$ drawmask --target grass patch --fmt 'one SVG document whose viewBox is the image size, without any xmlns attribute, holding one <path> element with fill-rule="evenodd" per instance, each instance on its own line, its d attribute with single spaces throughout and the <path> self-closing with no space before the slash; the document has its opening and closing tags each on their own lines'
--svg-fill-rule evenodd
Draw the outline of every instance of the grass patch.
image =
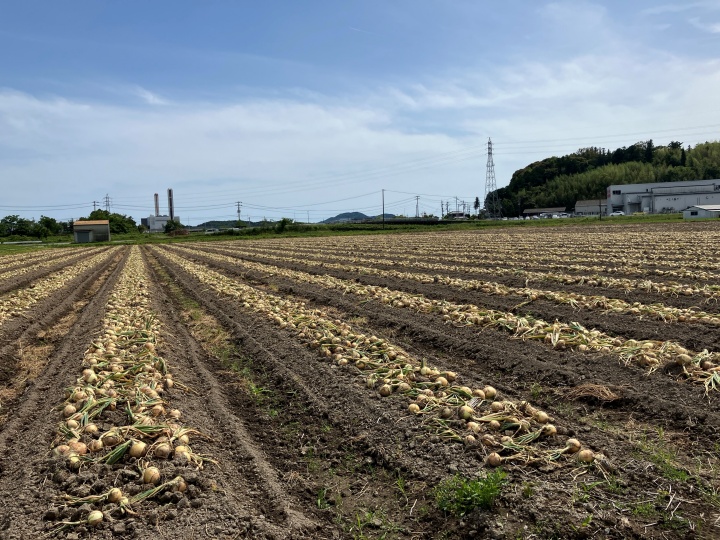
<svg viewBox="0 0 720 540">
<path fill-rule="evenodd" d="M 462 516 L 478 508 L 490 508 L 498 497 L 505 482 L 506 473 L 500 469 L 498 469 L 488 474 L 484 479 L 472 480 L 457 475 L 442 482 L 434 489 L 435 499 L 439 509 L 448 514 L 456 516 Z"/>
</svg>

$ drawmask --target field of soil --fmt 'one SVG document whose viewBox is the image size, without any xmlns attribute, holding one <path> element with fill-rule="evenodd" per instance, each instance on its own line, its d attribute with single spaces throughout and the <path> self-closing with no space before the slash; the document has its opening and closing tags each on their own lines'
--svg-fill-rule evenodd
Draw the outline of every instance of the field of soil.
<svg viewBox="0 0 720 540">
<path fill-rule="evenodd" d="M 720 229 L 714 223 L 549 229 L 207 242 L 62 250 L 0 258 L 0 539 L 67 538 L 447 539 L 452 538 L 534 539 L 719 538 L 720 534 L 720 260 Z"/>
</svg>

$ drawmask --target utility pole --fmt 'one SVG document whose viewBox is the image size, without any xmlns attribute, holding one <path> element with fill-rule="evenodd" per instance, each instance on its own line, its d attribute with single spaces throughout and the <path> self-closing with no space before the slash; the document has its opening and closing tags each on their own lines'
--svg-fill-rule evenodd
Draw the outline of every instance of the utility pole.
<svg viewBox="0 0 720 540">
<path fill-rule="evenodd" d="M 385 189 L 382 189 L 382 228 L 385 229 L 385 212 L 384 193 Z"/>
<path fill-rule="evenodd" d="M 309 216 L 309 210 L 307 210 L 307 221 L 308 225 L 310 223 Z"/>
<path fill-rule="evenodd" d="M 490 218 L 497 219 L 501 217 L 502 213 L 497 192 L 494 164 L 493 160 L 492 145 L 490 137 L 488 140 L 488 157 L 486 171 L 485 204 L 490 207 L 486 209 Z M 491 199 L 488 201 L 488 196 Z"/>
<path fill-rule="evenodd" d="M 104 198 L 105 210 L 109 212 L 110 210 L 110 199 L 109 194 L 105 194 L 107 195 Z"/>
<path fill-rule="evenodd" d="M 97 208 L 98 203 L 99 204 L 97 200 L 96 202 L 94 199 L 93 204 L 93 210 L 94 212 Z"/>
<path fill-rule="evenodd" d="M 419 196 L 416 196 L 416 212 L 415 217 L 418 218 L 419 218 Z"/>
<path fill-rule="evenodd" d="M 241 217 L 241 209 L 242 203 L 239 201 L 236 202 L 237 208 L 237 218 L 238 222 L 240 221 Z"/>
<path fill-rule="evenodd" d="M 459 197 L 455 196 L 455 211 L 457 212 L 459 210 L 458 203 L 458 198 Z"/>
</svg>

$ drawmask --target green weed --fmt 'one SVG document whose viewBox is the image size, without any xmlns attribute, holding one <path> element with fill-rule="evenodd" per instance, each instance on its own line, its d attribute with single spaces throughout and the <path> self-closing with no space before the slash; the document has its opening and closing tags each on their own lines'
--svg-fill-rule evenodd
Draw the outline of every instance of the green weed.
<svg viewBox="0 0 720 540">
<path fill-rule="evenodd" d="M 457 516 L 463 516 L 477 508 L 490 508 L 500 493 L 505 481 L 506 473 L 498 469 L 487 475 L 484 479 L 472 480 L 457 475 L 440 483 L 434 490 L 435 499 L 438 506 L 444 512 Z"/>
</svg>

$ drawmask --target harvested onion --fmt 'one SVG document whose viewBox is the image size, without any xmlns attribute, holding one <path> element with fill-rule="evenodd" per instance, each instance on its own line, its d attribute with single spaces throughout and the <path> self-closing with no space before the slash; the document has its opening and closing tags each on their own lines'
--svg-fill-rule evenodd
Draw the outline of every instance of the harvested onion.
<svg viewBox="0 0 720 540">
<path fill-rule="evenodd" d="M 94 510 L 89 513 L 87 520 L 88 525 L 92 527 L 99 525 L 103 520 L 104 517 L 102 511 Z"/>
<path fill-rule="evenodd" d="M 147 467 L 143 472 L 142 480 L 143 478 L 143 483 L 148 484 L 158 484 L 161 478 L 160 470 L 156 467 Z"/>
</svg>

